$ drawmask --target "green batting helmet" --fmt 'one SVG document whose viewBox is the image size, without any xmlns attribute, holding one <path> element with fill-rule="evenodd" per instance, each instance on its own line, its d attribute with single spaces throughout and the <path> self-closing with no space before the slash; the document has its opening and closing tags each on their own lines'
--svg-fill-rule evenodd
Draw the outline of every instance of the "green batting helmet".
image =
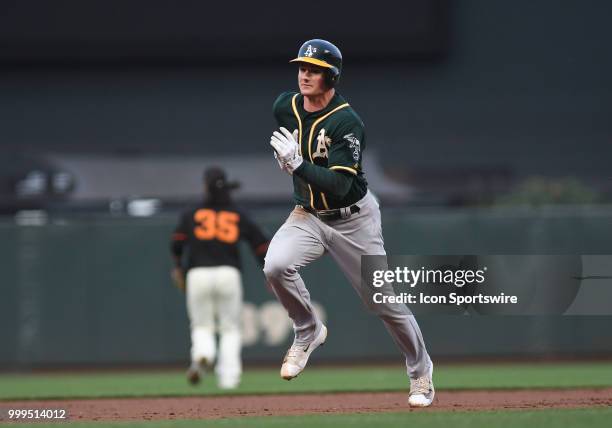
<svg viewBox="0 0 612 428">
<path fill-rule="evenodd" d="M 303 62 L 313 64 L 322 67 L 326 69 L 326 82 L 329 87 L 334 87 L 339 81 L 342 69 L 342 56 L 340 51 L 333 43 L 320 39 L 313 39 L 305 42 L 300 48 L 297 57 L 289 62 Z"/>
</svg>

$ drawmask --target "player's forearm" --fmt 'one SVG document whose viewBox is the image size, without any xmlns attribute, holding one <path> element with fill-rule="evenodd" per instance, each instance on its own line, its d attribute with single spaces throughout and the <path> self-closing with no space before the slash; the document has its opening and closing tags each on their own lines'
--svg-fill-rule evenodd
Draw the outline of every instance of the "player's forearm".
<svg viewBox="0 0 612 428">
<path fill-rule="evenodd" d="M 303 179 L 308 183 L 322 189 L 324 192 L 329 193 L 339 198 L 343 198 L 349 191 L 351 187 L 353 179 L 353 176 L 348 175 L 341 172 L 335 171 L 307 162 L 303 162 L 293 173 Z"/>
<path fill-rule="evenodd" d="M 183 242 L 179 241 L 172 241 L 170 245 L 170 250 L 175 266 L 180 266 L 183 252 Z"/>
</svg>

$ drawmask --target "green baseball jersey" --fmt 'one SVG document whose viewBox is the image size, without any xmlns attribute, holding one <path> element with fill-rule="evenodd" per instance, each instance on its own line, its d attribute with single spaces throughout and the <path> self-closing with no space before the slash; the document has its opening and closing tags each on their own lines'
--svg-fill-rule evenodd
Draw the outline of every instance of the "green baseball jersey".
<svg viewBox="0 0 612 428">
<path fill-rule="evenodd" d="M 279 127 L 284 127 L 292 132 L 297 128 L 300 150 L 304 163 L 293 172 L 294 198 L 297 204 L 320 210 L 347 207 L 361 199 L 367 192 L 367 183 L 362 168 L 362 157 L 365 146 L 365 131 L 363 122 L 346 101 L 337 92 L 325 108 L 315 112 L 307 112 L 303 106 L 304 99 L 300 93 L 286 92 L 278 97 L 273 106 L 273 112 Z M 328 171 L 334 171 L 333 175 Z"/>
</svg>

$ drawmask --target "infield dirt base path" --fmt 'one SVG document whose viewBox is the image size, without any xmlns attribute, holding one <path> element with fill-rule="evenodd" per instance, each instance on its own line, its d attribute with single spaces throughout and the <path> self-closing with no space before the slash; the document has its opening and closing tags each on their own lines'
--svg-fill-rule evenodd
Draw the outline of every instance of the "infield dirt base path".
<svg viewBox="0 0 612 428">
<path fill-rule="evenodd" d="M 68 419 L 75 421 L 107 420 L 112 421 L 191 419 L 210 419 L 253 416 L 271 416 L 313 414 L 431 411 L 468 411 L 491 410 L 569 408 L 612 406 L 612 388 L 600 389 L 480 391 L 438 391 L 434 405 L 426 409 L 411 409 L 407 404 L 407 392 L 276 395 L 252 395 L 204 397 L 97 399 L 0 402 L 0 407 L 16 409 L 67 409 Z"/>
</svg>

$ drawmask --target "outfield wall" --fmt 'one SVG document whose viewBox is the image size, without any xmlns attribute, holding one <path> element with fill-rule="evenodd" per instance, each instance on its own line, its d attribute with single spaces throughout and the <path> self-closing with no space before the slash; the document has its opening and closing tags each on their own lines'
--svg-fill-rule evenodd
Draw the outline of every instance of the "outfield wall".
<svg viewBox="0 0 612 428">
<path fill-rule="evenodd" d="M 168 239 L 175 220 L 173 215 L 144 219 L 98 217 L 53 219 L 45 226 L 16 226 L 10 218 L 0 223 L 0 259 L 2 263 L 0 310 L 0 366 L 11 367 L 47 364 L 98 363 L 167 363 L 182 362 L 188 359 L 189 335 L 183 295 L 171 285 Z M 612 207 L 537 209 L 434 209 L 386 210 L 384 206 L 383 227 L 388 254 L 610 254 L 612 239 Z M 430 351 L 437 357 L 473 357 L 539 355 L 573 355 L 612 354 L 612 316 L 444 316 L 428 315 L 419 317 Z M 324 357 L 335 360 L 396 357 L 398 353 L 379 321 L 365 312 L 351 287 L 329 258 L 303 269 L 303 275 L 330 328 L 330 339 Z M 261 271 L 246 251 L 243 256 L 245 268 L 244 355 L 247 361 L 278 361 L 291 340 L 291 327 L 282 309 L 265 288 Z M 282 211 L 262 211 L 253 214 L 271 233 L 280 225 L 286 213 Z M 612 293 L 612 285 L 608 279 L 598 284 Z M 603 304 L 612 305 L 611 295 Z"/>
</svg>

